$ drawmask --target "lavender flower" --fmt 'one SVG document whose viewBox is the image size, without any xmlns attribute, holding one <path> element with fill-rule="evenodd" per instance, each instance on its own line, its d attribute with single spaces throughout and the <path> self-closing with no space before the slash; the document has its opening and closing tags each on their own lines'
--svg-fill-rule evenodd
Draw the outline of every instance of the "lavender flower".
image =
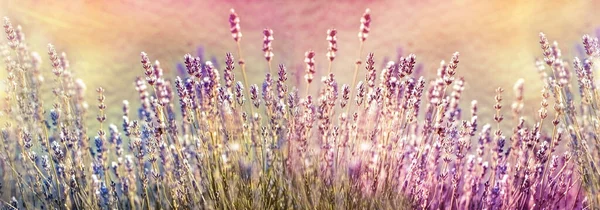
<svg viewBox="0 0 600 210">
<path fill-rule="evenodd" d="M 367 38 L 369 34 L 370 30 L 371 20 L 370 9 L 366 9 L 365 12 L 361 18 L 360 23 L 361 21 L 360 30 L 358 36 L 360 40 L 360 41 L 364 42 Z"/>
<path fill-rule="evenodd" d="M 269 63 L 274 55 L 272 51 L 272 41 L 274 40 L 273 35 L 273 30 L 269 29 L 264 29 L 263 32 L 264 37 L 263 40 L 263 49 L 265 59 L 266 59 Z"/>
<path fill-rule="evenodd" d="M 335 59 L 337 50 L 337 30 L 335 29 L 328 29 L 327 33 L 327 37 L 326 39 L 328 42 L 328 51 L 326 55 L 329 60 L 332 61 Z"/>
<path fill-rule="evenodd" d="M 482 112 L 476 99 L 464 108 L 465 93 L 472 91 L 458 71 L 459 53 L 454 53 L 448 62 L 441 61 L 437 77 L 430 80 L 420 76 L 415 54 L 384 62 L 381 71 L 377 72 L 373 53 L 367 54 L 364 79 L 358 79 L 357 74 L 362 61 L 356 61 L 354 79 L 349 85 L 330 71 L 337 52 L 337 30 L 331 29 L 327 31 L 329 70 L 316 85 L 312 84 L 316 70 L 315 51 L 305 53 L 306 94 L 289 82 L 287 68 L 281 63 L 277 72 L 266 74 L 261 86 L 249 83 L 241 54 L 239 16 L 231 9 L 230 31 L 236 43 L 243 81 L 236 81 L 234 54 L 226 53 L 222 81 L 215 56 L 207 62 L 204 49 L 199 47 L 197 57 L 186 54 L 180 67 L 189 76 L 170 78 L 158 61 L 152 62 L 146 53 L 140 54 L 144 77 L 136 78 L 134 86 L 139 102 L 125 101 L 119 106 L 121 118 L 112 118 L 115 112 L 107 106 L 111 92 L 98 87 L 97 110 L 88 110 L 83 80 L 76 78 L 65 53 L 59 54 L 52 45 L 48 46 L 49 65 L 56 77 L 56 84 L 43 84 L 41 59 L 28 49 L 22 29 L 5 19 L 4 28 L 10 45 L 0 47 L 7 71 L 7 91 L 1 115 L 9 121 L 1 130 L 2 144 L 0 171 L 6 172 L 0 179 L 0 193 L 9 200 L 1 205 L 9 208 L 126 209 L 155 208 L 180 209 L 395 209 L 399 207 L 426 209 L 573 209 L 596 208 L 600 203 L 596 195 L 600 178 L 595 160 L 599 158 L 597 110 L 598 99 L 594 75 L 594 62 L 599 53 L 598 39 L 587 35 L 582 38 L 585 54 L 583 59 L 573 58 L 572 71 L 557 43 L 540 34 L 541 56 L 534 65 L 544 81 L 538 113 L 528 113 L 525 87 L 530 87 L 524 80 L 516 81 L 510 116 L 505 119 L 504 88 L 497 88 L 492 113 Z M 368 8 L 361 18 L 359 59 L 371 28 L 371 14 Z M 271 71 L 273 31 L 264 29 L 263 52 Z M 48 110 L 43 96 L 49 88 L 55 97 Z M 130 115 L 131 108 L 138 109 L 138 119 Z M 97 117 L 95 122 L 86 122 L 90 114 Z M 121 126 L 111 124 L 115 119 L 122 122 Z M 319 90 L 311 95 L 310 88 Z M 552 102 L 554 110 L 547 110 Z M 245 104 L 246 96 L 251 104 Z"/>
</svg>

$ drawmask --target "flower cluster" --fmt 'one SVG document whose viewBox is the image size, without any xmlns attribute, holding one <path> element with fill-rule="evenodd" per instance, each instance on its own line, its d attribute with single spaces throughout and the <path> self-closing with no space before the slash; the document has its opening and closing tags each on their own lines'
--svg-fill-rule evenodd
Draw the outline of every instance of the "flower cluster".
<svg viewBox="0 0 600 210">
<path fill-rule="evenodd" d="M 478 101 L 472 101 L 470 107 L 460 107 L 466 81 L 459 74 L 459 53 L 452 54 L 448 63 L 441 61 L 437 76 L 431 79 L 415 75 L 416 56 L 412 54 L 386 63 L 385 68 L 377 69 L 375 54 L 367 53 L 363 78 L 351 85 L 340 83 L 330 68 L 337 51 L 336 29 L 327 30 L 329 71 L 315 87 L 319 91 L 302 93 L 288 81 L 288 71 L 282 63 L 274 74 L 267 73 L 261 85 L 248 83 L 240 48 L 241 35 L 238 15 L 231 9 L 230 28 L 238 49 L 238 54 L 227 53 L 224 58 L 225 68 L 221 70 L 216 63 L 187 54 L 183 56 L 182 75 L 173 79 L 162 70 L 160 61 L 152 62 L 146 53 L 141 53 L 141 73 L 134 87 L 139 97 L 122 101 L 122 117 L 107 116 L 107 98 L 115 97 L 103 88 L 97 88 L 97 111 L 90 111 L 84 99 L 86 88 L 82 81 L 74 77 L 65 53 L 59 54 L 54 46 L 48 45 L 48 67 L 41 65 L 40 55 L 27 50 L 20 27 L 14 29 L 7 18 L 4 25 L 8 43 L 0 47 L 7 72 L 7 91 L 2 112 L 8 120 L 1 128 L 0 151 L 0 206 L 7 209 L 396 209 L 400 208 L 437 209 L 594 209 L 599 207 L 600 174 L 597 168 L 599 138 L 597 110 L 600 98 L 593 72 L 594 62 L 600 55 L 598 39 L 585 35 L 583 41 L 587 57 L 574 59 L 571 66 L 564 60 L 557 43 L 551 44 L 543 33 L 539 35 L 543 58 L 536 63 L 544 84 L 539 112 L 535 118 L 526 118 L 523 112 L 525 82 L 520 80 L 515 84 L 511 118 L 505 120 L 503 107 L 505 103 L 504 89 L 497 87 L 494 98 L 493 115 L 480 115 Z M 310 85 L 317 70 L 314 50 L 305 53 L 306 81 Z M 370 29 L 371 15 L 368 9 L 361 19 L 359 57 Z M 267 62 L 274 62 L 271 46 L 273 31 L 265 28 L 263 48 Z M 54 74 L 53 82 L 44 82 L 42 68 L 50 68 Z M 55 98 L 48 102 L 41 99 L 48 86 Z M 90 112 L 95 113 L 98 126 L 86 121 Z M 131 107 L 129 100 L 139 100 L 139 107 Z M 236 65 L 236 56 L 242 73 L 240 82 Z M 363 62 L 356 62 L 356 72 Z M 483 118 L 492 123 L 480 124 Z"/>
</svg>

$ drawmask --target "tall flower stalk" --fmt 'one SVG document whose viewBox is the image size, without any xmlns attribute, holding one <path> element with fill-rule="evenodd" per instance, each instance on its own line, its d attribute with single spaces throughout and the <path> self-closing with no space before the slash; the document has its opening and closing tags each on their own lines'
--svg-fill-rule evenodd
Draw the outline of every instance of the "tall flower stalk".
<svg viewBox="0 0 600 210">
<path fill-rule="evenodd" d="M 531 120 L 524 111 L 526 81 L 518 80 L 514 87 L 515 98 L 507 98 L 503 88 L 496 88 L 496 95 L 484 96 L 495 100 L 491 114 L 481 113 L 479 103 L 473 100 L 467 108 L 461 106 L 469 82 L 460 76 L 458 52 L 440 63 L 436 77 L 429 79 L 415 76 L 416 55 L 412 54 L 378 66 L 373 52 L 366 55 L 364 80 L 357 80 L 362 61 L 356 62 L 352 84 L 340 84 L 331 67 L 337 51 L 336 29 L 327 30 L 329 64 L 326 75 L 316 82 L 315 50 L 304 55 L 306 91 L 288 84 L 288 71 L 283 64 L 272 70 L 273 30 L 264 29 L 263 52 L 270 69 L 261 84 L 249 84 L 240 44 L 241 36 L 239 16 L 232 9 L 229 20 L 231 33 L 236 44 L 242 81 L 238 81 L 234 53 L 225 53 L 223 70 L 213 61 L 205 61 L 189 54 L 182 56 L 186 74 L 172 79 L 163 68 L 164 64 L 141 52 L 140 57 L 141 71 L 133 86 L 139 95 L 123 101 L 121 118 L 107 115 L 114 106 L 107 104 L 106 98 L 115 97 L 108 89 L 97 88 L 97 110 L 89 110 L 85 100 L 86 86 L 71 68 L 66 54 L 49 44 L 47 56 L 49 64 L 43 65 L 41 55 L 28 50 L 22 28 L 4 19 L 6 42 L 0 45 L 0 51 L 7 74 L 2 111 L 7 123 L 1 127 L 0 151 L 0 206 L 8 209 L 400 209 L 593 209 L 599 206 L 597 193 L 600 179 L 596 163 L 600 149 L 597 109 L 600 98 L 593 70 L 600 51 L 598 39 L 587 35 L 582 38 L 586 53 L 586 58 L 566 62 L 557 43 L 551 43 L 540 33 L 541 56 L 535 64 L 544 83 L 537 114 Z M 368 8 L 361 19 L 359 57 L 370 31 L 371 14 Z M 97 127 L 92 127 L 85 122 L 89 111 L 96 115 Z M 50 72 L 55 82 L 44 82 L 44 72 Z M 503 108 L 506 100 L 513 101 L 510 109 Z M 44 101 L 42 95 L 54 96 L 50 101 Z M 138 100 L 138 108 L 129 100 Z M 319 90 L 312 95 L 310 88 Z"/>
</svg>

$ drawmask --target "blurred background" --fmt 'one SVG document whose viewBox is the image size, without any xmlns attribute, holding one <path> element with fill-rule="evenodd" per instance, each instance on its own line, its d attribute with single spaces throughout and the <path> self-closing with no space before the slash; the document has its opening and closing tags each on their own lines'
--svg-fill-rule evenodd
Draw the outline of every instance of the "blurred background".
<svg viewBox="0 0 600 210">
<path fill-rule="evenodd" d="M 311 49 L 317 53 L 317 79 L 326 71 L 326 32 L 330 27 L 338 30 L 338 56 L 334 62 L 333 68 L 341 83 L 350 83 L 359 45 L 357 35 L 360 17 L 367 7 L 371 9 L 373 18 L 370 36 L 366 42 L 362 60 L 369 51 L 375 53 L 377 67 L 382 66 L 385 58 L 395 60 L 398 55 L 416 54 L 418 64 L 422 65 L 422 75 L 433 79 L 441 60 L 448 60 L 455 51 L 461 52 L 458 74 L 466 79 L 466 87 L 463 97 L 463 107 L 467 108 L 471 100 L 478 99 L 482 113 L 492 110 L 494 89 L 500 86 L 507 90 L 504 103 L 508 112 L 512 98 L 512 86 L 520 77 L 525 80 L 525 112 L 535 113 L 539 107 L 541 84 L 534 65 L 535 58 L 541 56 L 537 34 L 543 30 L 551 41 L 558 40 L 566 58 L 578 55 L 578 47 L 582 35 L 587 33 L 596 36 L 596 29 L 600 24 L 599 1 L 521 1 L 513 0 L 491 1 L 468 0 L 446 1 L 278 1 L 168 0 L 143 1 L 139 0 L 99 1 L 52 1 L 0 0 L 0 16 L 10 17 L 14 25 L 22 25 L 30 47 L 47 58 L 46 45 L 51 42 L 60 51 L 67 52 L 73 71 L 88 84 L 88 103 L 95 104 L 95 88 L 101 86 L 107 90 L 108 108 L 114 116 L 110 121 L 118 124 L 121 101 L 128 98 L 135 107 L 138 97 L 133 84 L 134 79 L 143 74 L 139 59 L 140 51 L 146 51 L 152 60 L 159 59 L 168 76 L 177 76 L 176 67 L 186 53 L 203 54 L 207 60 L 213 58 L 223 64 L 225 52 L 236 52 L 235 44 L 229 32 L 229 9 L 234 8 L 241 18 L 242 50 L 246 60 L 251 83 L 261 83 L 267 68 L 262 51 L 262 28 L 271 28 L 274 32 L 274 65 L 284 63 L 291 72 L 291 81 L 298 79 L 302 87 L 304 52 Z M 48 74 L 51 66 L 46 61 L 45 69 Z M 483 122 L 491 120 L 492 116 L 488 114 Z M 0 75 L 3 79 L 6 71 L 1 71 Z M 358 75 L 363 79 L 364 70 Z"/>
</svg>

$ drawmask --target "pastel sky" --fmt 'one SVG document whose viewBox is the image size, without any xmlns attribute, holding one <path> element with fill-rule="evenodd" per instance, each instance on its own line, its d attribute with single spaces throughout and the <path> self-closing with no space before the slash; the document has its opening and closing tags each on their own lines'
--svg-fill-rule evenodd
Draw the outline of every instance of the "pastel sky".
<svg viewBox="0 0 600 210">
<path fill-rule="evenodd" d="M 332 65 L 342 84 L 350 82 L 359 44 L 357 36 L 360 18 L 366 7 L 371 9 L 373 18 L 371 34 L 365 45 L 363 60 L 367 52 L 374 52 L 379 67 L 385 56 L 394 58 L 400 46 L 404 53 L 416 53 L 418 62 L 424 66 L 423 74 L 433 77 L 441 59 L 448 60 L 456 50 L 461 53 L 458 75 L 466 78 L 465 105 L 474 98 L 482 102 L 482 110 L 491 109 L 494 89 L 500 85 L 509 90 L 520 77 L 526 80 L 526 110 L 537 111 L 541 86 L 533 61 L 542 54 L 538 44 L 538 33 L 543 30 L 551 40 L 557 40 L 568 58 L 575 55 L 575 47 L 584 33 L 595 34 L 595 29 L 600 26 L 600 4 L 596 1 L 522 1 L 512 0 L 494 1 L 468 0 L 446 1 L 274 1 L 231 1 L 209 0 L 200 1 L 182 0 L 135 1 L 131 0 L 109 1 L 20 1 L 0 0 L 0 16 L 8 16 L 17 24 L 22 25 L 32 49 L 45 53 L 46 44 L 52 43 L 61 51 L 68 52 L 74 71 L 88 84 L 90 102 L 94 96 L 93 88 L 103 86 L 107 91 L 109 104 L 119 105 L 122 99 L 133 99 L 137 96 L 133 86 L 134 77 L 143 75 L 138 53 L 145 50 L 151 58 L 160 60 L 166 70 L 173 75 L 176 63 L 181 61 L 184 53 L 195 53 L 198 46 L 203 46 L 208 56 L 216 56 L 222 62 L 226 52 L 235 52 L 235 44 L 229 33 L 228 18 L 230 8 L 235 8 L 240 17 L 243 36 L 242 45 L 252 83 L 260 82 L 267 66 L 262 56 L 262 28 L 272 28 L 274 32 L 274 64 L 283 63 L 301 77 L 304 52 L 311 49 L 317 53 L 317 75 L 326 70 L 326 30 L 335 27 L 338 31 L 338 57 Z M 509 99 L 512 91 L 506 91 Z M 0 76 L 6 76 L 3 70 Z"/>
</svg>

